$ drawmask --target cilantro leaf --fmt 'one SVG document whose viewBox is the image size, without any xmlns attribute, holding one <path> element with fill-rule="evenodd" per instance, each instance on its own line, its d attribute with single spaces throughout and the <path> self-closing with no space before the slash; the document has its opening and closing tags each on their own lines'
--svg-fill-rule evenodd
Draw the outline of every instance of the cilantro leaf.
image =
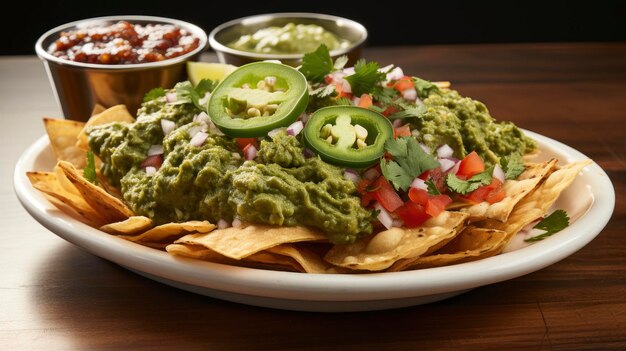
<svg viewBox="0 0 626 351">
<path fill-rule="evenodd" d="M 301 66 L 299 70 L 310 82 L 322 82 L 325 76 L 331 72 L 334 68 L 332 59 L 331 59 L 329 51 L 325 44 L 321 44 L 315 51 L 304 55 Z"/>
<path fill-rule="evenodd" d="M 166 94 L 164 89 L 160 87 L 158 87 L 152 89 L 144 95 L 143 102 L 147 102 L 164 96 Z"/>
<path fill-rule="evenodd" d="M 525 167 L 520 157 L 502 157 L 500 160 L 500 164 L 505 174 L 505 179 L 516 179 L 519 175 L 525 171 Z"/>
<path fill-rule="evenodd" d="M 208 93 L 212 92 L 217 85 L 218 81 L 214 81 L 209 79 L 203 79 L 196 85 L 195 90 L 201 98 L 205 96 L 207 92 Z"/>
<path fill-rule="evenodd" d="M 310 91 L 308 95 L 313 96 L 319 98 L 324 98 L 330 96 L 334 96 L 332 95 L 336 93 L 336 89 L 334 85 L 327 85 L 325 86 L 323 85 L 319 87 Z"/>
<path fill-rule="evenodd" d="M 567 214 L 564 210 L 558 209 L 538 223 L 533 228 L 547 231 L 544 233 L 524 240 L 527 242 L 534 242 L 542 240 L 560 231 L 569 226 L 569 218 Z"/>
<path fill-rule="evenodd" d="M 376 62 L 366 62 L 365 60 L 361 59 L 354 65 L 355 73 L 344 78 L 349 82 L 353 95 L 359 96 L 365 93 L 372 93 L 378 86 L 378 84 L 384 80 L 386 76 L 383 72 L 378 72 L 379 66 Z"/>
<path fill-rule="evenodd" d="M 395 139 L 390 139 L 385 142 L 385 149 L 394 159 L 387 162 L 384 158 L 381 159 L 380 164 L 382 172 L 386 179 L 390 181 L 396 189 L 407 190 L 414 178 L 426 171 L 440 166 L 433 156 L 425 152 L 414 138 L 406 137 Z"/>
<path fill-rule="evenodd" d="M 482 172 L 477 174 L 466 180 L 459 179 L 456 175 L 452 174 L 448 174 L 446 178 L 446 183 L 450 190 L 463 195 L 473 192 L 481 186 L 490 184 L 492 180 L 492 175 L 494 166 L 490 166 Z"/>
<path fill-rule="evenodd" d="M 431 92 L 435 92 L 439 90 L 439 89 L 436 84 L 426 80 L 417 77 L 413 77 L 414 84 L 420 98 L 425 98 L 429 96 Z"/>
<path fill-rule="evenodd" d="M 426 108 L 422 105 L 417 105 L 415 106 L 407 106 L 405 109 L 392 114 L 387 117 L 391 120 L 399 119 L 403 119 L 411 117 L 419 117 L 426 112 Z"/>
<path fill-rule="evenodd" d="M 433 195 L 440 195 L 441 193 L 437 187 L 435 183 L 431 178 L 424 182 L 426 183 L 427 187 L 428 194 Z"/>
<path fill-rule="evenodd" d="M 217 84 L 218 83 L 208 79 L 202 79 L 195 88 L 189 81 L 180 82 L 175 85 L 174 89 L 175 89 L 177 98 L 175 104 L 179 104 L 192 103 L 198 108 L 202 110 L 206 110 L 206 106 L 201 103 L 201 100 L 205 97 L 206 93 L 210 93 L 214 89 Z"/>
<path fill-rule="evenodd" d="M 96 179 L 97 181 L 96 175 L 95 164 L 94 155 L 93 153 L 90 149 L 87 153 L 86 158 L 87 156 L 87 162 L 85 167 L 83 170 L 83 177 L 93 184 L 96 184 Z"/>
<path fill-rule="evenodd" d="M 336 100 L 336 105 L 348 105 L 348 106 L 352 105 L 352 101 L 351 100 L 346 98 L 347 97 L 343 97 Z"/>
</svg>

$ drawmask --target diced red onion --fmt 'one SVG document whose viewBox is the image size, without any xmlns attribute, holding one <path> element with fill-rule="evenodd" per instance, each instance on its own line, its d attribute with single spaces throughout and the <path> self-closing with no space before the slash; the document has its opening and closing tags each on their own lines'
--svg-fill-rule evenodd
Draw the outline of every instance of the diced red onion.
<svg viewBox="0 0 626 351">
<path fill-rule="evenodd" d="M 502 183 L 506 182 L 505 181 L 505 174 L 503 170 L 500 166 L 499 164 L 496 164 L 493 171 L 493 178 L 499 179 L 498 180 Z"/>
<path fill-rule="evenodd" d="M 192 138 L 198 133 L 202 131 L 203 127 L 198 125 L 194 125 L 196 126 L 193 126 L 187 130 L 188 135 Z"/>
<path fill-rule="evenodd" d="M 380 177 L 381 174 L 380 173 L 376 168 L 371 168 L 369 169 L 363 173 L 363 178 L 369 180 L 374 180 Z"/>
<path fill-rule="evenodd" d="M 311 150 L 307 148 L 304 148 L 303 153 L 305 157 L 305 158 L 309 158 L 315 156 L 315 153 Z"/>
<path fill-rule="evenodd" d="M 417 98 L 417 92 L 415 88 L 410 88 L 402 91 L 402 95 L 405 100 L 411 101 L 415 101 Z"/>
<path fill-rule="evenodd" d="M 348 179 L 346 180 L 350 180 L 354 183 L 357 183 L 360 179 L 358 174 L 355 170 L 351 169 L 345 169 L 344 172 L 344 178 Z"/>
<path fill-rule="evenodd" d="M 306 125 L 307 121 L 308 122 L 310 115 L 305 112 L 303 112 L 298 118 L 298 120 L 302 121 L 302 123 Z"/>
<path fill-rule="evenodd" d="M 166 101 L 169 103 L 172 103 L 177 101 L 177 97 L 176 93 L 167 93 L 165 97 L 166 97 Z"/>
<path fill-rule="evenodd" d="M 304 127 L 304 125 L 302 121 L 297 121 L 288 126 L 286 130 L 287 135 L 294 136 L 298 135 L 303 129 Z"/>
<path fill-rule="evenodd" d="M 360 97 L 355 96 L 354 98 L 353 96 L 352 103 L 354 106 L 358 106 L 360 102 Z"/>
<path fill-rule="evenodd" d="M 217 222 L 217 228 L 219 229 L 223 229 L 227 228 L 231 226 L 231 224 L 226 221 L 227 220 L 221 219 Z"/>
<path fill-rule="evenodd" d="M 192 137 L 190 141 L 190 145 L 200 147 L 198 146 L 202 146 L 206 140 L 208 136 L 208 134 L 204 132 L 200 131 L 199 131 Z"/>
<path fill-rule="evenodd" d="M 403 220 L 398 218 L 397 219 L 393 219 L 392 223 L 392 227 L 396 227 L 401 228 L 404 224 Z"/>
<path fill-rule="evenodd" d="M 422 150 L 428 154 L 431 154 L 431 149 L 426 145 L 422 143 L 419 143 L 419 145 L 422 149 Z"/>
<path fill-rule="evenodd" d="M 240 219 L 236 218 L 232 220 L 232 226 L 236 228 L 240 228 L 243 224 L 243 223 Z"/>
<path fill-rule="evenodd" d="M 392 126 L 395 128 L 396 128 L 400 127 L 403 123 L 402 119 L 396 119 L 392 122 Z"/>
<path fill-rule="evenodd" d="M 437 156 L 440 158 L 444 158 L 453 156 L 454 152 L 454 151 L 449 145 L 445 144 L 443 144 L 436 149 Z"/>
<path fill-rule="evenodd" d="M 256 158 L 258 151 L 256 147 L 254 145 L 250 144 L 243 150 L 244 154 L 244 158 L 247 160 L 252 160 L 255 158 Z"/>
<path fill-rule="evenodd" d="M 458 160 L 455 164 L 448 172 L 450 174 L 456 175 L 460 167 L 461 162 L 459 161 Z"/>
<path fill-rule="evenodd" d="M 380 203 L 376 202 L 374 206 L 375 209 L 379 211 L 377 218 L 381 223 L 384 226 L 388 229 L 390 229 L 393 225 L 393 219 L 389 213 Z"/>
<path fill-rule="evenodd" d="M 425 181 L 422 179 L 418 177 L 417 177 L 411 182 L 410 187 L 412 188 L 424 190 L 428 191 L 428 187 Z"/>
<path fill-rule="evenodd" d="M 163 132 L 165 136 L 169 135 L 175 128 L 176 127 L 175 122 L 165 119 L 161 119 L 161 125 Z"/>
<path fill-rule="evenodd" d="M 268 136 L 271 138 L 272 138 L 282 129 L 284 128 L 277 128 L 275 129 L 274 129 L 268 132 Z"/>
<path fill-rule="evenodd" d="M 342 92 L 345 93 L 352 93 L 351 87 L 349 82 L 347 80 L 343 79 L 342 80 Z"/>
<path fill-rule="evenodd" d="M 160 155 L 155 155 L 147 157 L 140 165 L 140 168 L 153 167 L 157 169 L 159 169 L 163 163 L 163 159 L 162 155 L 158 154 Z"/>
<path fill-rule="evenodd" d="M 196 122 L 200 122 L 208 125 L 211 121 L 209 117 L 205 112 L 202 112 L 195 116 L 194 117 L 193 121 Z"/>
<path fill-rule="evenodd" d="M 403 70 L 399 67 L 395 67 L 393 70 L 386 75 L 386 80 L 390 81 L 394 80 L 398 80 L 404 77 L 404 75 Z"/>
<path fill-rule="evenodd" d="M 439 158 L 438 161 L 440 165 L 440 168 L 442 172 L 446 172 L 451 169 L 456 165 L 456 162 L 453 161 L 446 158 Z"/>
<path fill-rule="evenodd" d="M 164 153 L 163 145 L 152 145 L 149 149 L 147 153 L 147 156 L 150 156 L 162 154 Z"/>
</svg>

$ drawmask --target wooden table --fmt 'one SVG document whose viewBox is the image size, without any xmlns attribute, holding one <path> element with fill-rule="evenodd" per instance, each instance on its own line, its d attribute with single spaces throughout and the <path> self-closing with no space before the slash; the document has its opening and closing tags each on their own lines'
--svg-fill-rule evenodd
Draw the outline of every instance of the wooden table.
<svg viewBox="0 0 626 351">
<path fill-rule="evenodd" d="M 425 349 L 554 349 L 585 350 L 626 349 L 626 126 L 626 44 L 529 44 L 511 45 L 368 48 L 364 55 L 384 65 L 395 62 L 406 72 L 433 80 L 450 80 L 461 93 L 485 102 L 494 116 L 563 142 L 590 156 L 608 172 L 616 189 L 617 203 L 611 222 L 595 240 L 571 257 L 538 272 L 516 279 L 480 288 L 457 297 L 429 305 L 377 312 L 334 314 L 302 313 L 258 308 L 226 302 L 178 290 L 144 278 L 90 254 L 56 237 L 31 218 L 19 204 L 12 190 L 12 169 L 22 150 L 44 133 L 41 116 L 61 116 L 41 64 L 35 57 L 5 57 L 0 59 L 0 120 L 0 326 L 0 350 L 163 349 L 191 350 L 292 349 L 406 350 Z"/>
</svg>

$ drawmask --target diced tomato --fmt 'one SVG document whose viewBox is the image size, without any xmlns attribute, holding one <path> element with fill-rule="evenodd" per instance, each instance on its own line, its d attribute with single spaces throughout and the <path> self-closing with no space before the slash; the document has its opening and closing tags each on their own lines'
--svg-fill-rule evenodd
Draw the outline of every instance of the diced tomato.
<svg viewBox="0 0 626 351">
<path fill-rule="evenodd" d="M 251 144 L 256 148 L 258 149 L 258 140 L 255 138 L 235 138 L 235 140 L 239 148 L 239 149 L 243 151 L 246 147 L 247 145 Z"/>
<path fill-rule="evenodd" d="M 372 183 L 370 187 L 372 189 L 377 189 L 372 193 L 376 199 L 384 208 L 390 212 L 394 211 L 398 208 L 403 205 L 403 201 L 386 178 L 384 176 L 380 176 L 377 180 Z"/>
<path fill-rule="evenodd" d="M 387 117 L 395 113 L 401 111 L 397 108 L 392 106 L 388 106 L 382 113 L 383 115 Z"/>
<path fill-rule="evenodd" d="M 330 84 L 333 82 L 333 78 L 332 75 L 329 74 L 324 77 L 324 80 L 326 84 Z"/>
<path fill-rule="evenodd" d="M 429 195 L 427 191 L 422 189 L 412 188 L 410 188 L 408 194 L 410 200 L 415 203 L 422 205 L 426 205 L 429 199 Z"/>
<path fill-rule="evenodd" d="M 357 190 L 361 196 L 361 204 L 363 207 L 367 207 L 375 198 L 371 187 L 370 186 L 373 181 L 371 180 L 365 179 L 361 179 L 357 184 Z"/>
<path fill-rule="evenodd" d="M 492 191 L 489 194 L 486 198 L 486 201 L 490 203 L 491 204 L 496 203 L 502 201 L 505 197 L 505 192 L 503 188 L 500 188 L 500 189 Z"/>
<path fill-rule="evenodd" d="M 502 187 L 502 183 L 494 177 L 489 185 L 485 185 L 480 187 L 474 191 L 461 197 L 473 203 L 478 203 L 486 201 L 493 203 L 501 201 L 505 195 L 504 191 Z"/>
<path fill-rule="evenodd" d="M 419 204 L 409 201 L 402 206 L 397 209 L 396 213 L 403 222 L 403 226 L 408 228 L 412 228 L 416 227 L 420 225 L 430 218 L 431 216 L 426 213 L 425 207 Z"/>
<path fill-rule="evenodd" d="M 428 179 L 430 175 L 430 171 L 432 170 L 427 170 L 425 171 L 420 175 L 417 177 L 425 181 L 428 180 Z"/>
<path fill-rule="evenodd" d="M 483 160 L 480 157 L 474 150 L 464 158 L 463 158 L 459 166 L 459 170 L 457 171 L 456 176 L 462 179 L 468 179 L 477 174 L 484 171 L 485 167 Z"/>
<path fill-rule="evenodd" d="M 373 103 L 372 96 L 368 94 L 365 93 L 361 95 L 358 106 L 363 108 L 367 108 L 373 105 Z"/>
<path fill-rule="evenodd" d="M 411 136 L 410 124 L 406 124 L 402 126 L 394 129 L 394 138 L 401 137 L 407 137 Z"/>
<path fill-rule="evenodd" d="M 426 213 L 433 217 L 435 217 L 445 210 L 446 206 L 450 204 L 453 200 L 447 195 L 434 195 L 429 198 L 425 208 Z"/>
<path fill-rule="evenodd" d="M 413 88 L 415 86 L 412 78 L 408 76 L 404 76 L 404 77 L 397 81 L 395 83 L 393 87 L 400 92 L 402 92 L 405 90 Z"/>
<path fill-rule="evenodd" d="M 157 169 L 159 169 L 161 166 L 163 162 L 163 157 L 162 153 L 157 155 L 153 155 L 148 157 L 140 164 L 140 168 L 153 167 Z"/>
<path fill-rule="evenodd" d="M 343 86 L 341 83 L 337 83 L 335 86 L 339 98 L 345 97 L 349 99 L 352 99 L 353 95 L 352 93 L 347 93 L 343 92 Z"/>
</svg>

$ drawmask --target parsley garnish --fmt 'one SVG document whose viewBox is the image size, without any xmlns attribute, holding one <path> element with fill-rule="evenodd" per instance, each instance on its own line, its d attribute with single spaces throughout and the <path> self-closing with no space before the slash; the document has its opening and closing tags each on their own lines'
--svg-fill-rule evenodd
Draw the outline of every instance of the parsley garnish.
<svg viewBox="0 0 626 351">
<path fill-rule="evenodd" d="M 218 83 L 208 79 L 202 79 L 195 88 L 189 81 L 177 83 L 174 88 L 176 92 L 177 99 L 174 104 L 192 103 L 198 108 L 202 110 L 206 110 L 206 106 L 202 106 L 200 102 L 205 96 L 205 95 L 213 90 Z"/>
<path fill-rule="evenodd" d="M 160 87 L 158 87 L 152 89 L 144 95 L 143 102 L 147 102 L 164 96 L 166 94 L 164 89 Z"/>
<path fill-rule="evenodd" d="M 322 44 L 313 52 L 305 54 L 302 61 L 302 65 L 299 70 L 307 79 L 309 81 L 318 83 L 323 81 L 325 76 L 331 72 L 334 67 L 333 62 L 330 56 L 329 51 L 326 45 Z"/>
<path fill-rule="evenodd" d="M 525 242 L 534 242 L 542 240 L 566 228 L 569 224 L 569 218 L 567 214 L 564 210 L 559 209 L 553 212 L 553 213 L 546 217 L 536 225 L 532 228 L 536 229 L 545 230 L 546 232 L 542 234 L 535 236 L 525 240 Z"/>
<path fill-rule="evenodd" d="M 85 167 L 83 170 L 83 177 L 93 184 L 96 184 L 96 180 L 97 180 L 96 176 L 95 163 L 93 151 L 89 150 L 86 155 L 87 158 L 87 162 Z"/>
<path fill-rule="evenodd" d="M 355 73 L 344 78 L 349 82 L 353 95 L 359 96 L 365 93 L 372 93 L 378 86 L 386 77 L 385 73 L 378 71 L 379 67 L 378 63 L 374 62 L 367 62 L 361 59 L 354 65 Z"/>
<path fill-rule="evenodd" d="M 492 180 L 492 175 L 494 166 L 490 166 L 482 172 L 477 174 L 466 180 L 459 179 L 456 175 L 448 174 L 446 178 L 446 183 L 450 190 L 463 195 L 473 192 L 481 186 L 490 184 Z"/>
<path fill-rule="evenodd" d="M 417 77 L 413 77 L 414 84 L 420 98 L 425 98 L 429 96 L 431 92 L 435 92 L 439 90 L 439 88 L 435 84 L 431 82 Z"/>
<path fill-rule="evenodd" d="M 519 175 L 525 171 L 525 167 L 520 157 L 502 157 L 500 160 L 500 164 L 505 174 L 505 179 L 516 179 Z"/>
<path fill-rule="evenodd" d="M 390 181 L 396 189 L 407 190 L 414 178 L 426 171 L 440 166 L 433 156 L 425 152 L 414 138 L 408 137 L 396 138 L 385 141 L 385 149 L 394 159 L 386 162 L 385 157 L 381 159 L 380 164 L 382 172 L 386 179 Z"/>
</svg>

